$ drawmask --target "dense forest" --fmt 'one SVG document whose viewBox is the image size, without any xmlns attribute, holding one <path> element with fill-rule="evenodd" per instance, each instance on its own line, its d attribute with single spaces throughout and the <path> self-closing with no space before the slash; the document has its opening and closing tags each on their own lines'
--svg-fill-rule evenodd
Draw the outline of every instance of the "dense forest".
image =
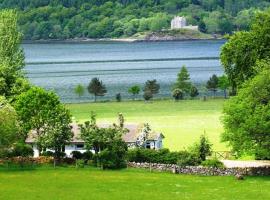
<svg viewBox="0 0 270 200">
<path fill-rule="evenodd" d="M 201 32 L 212 34 L 222 34 L 231 33 L 236 30 L 248 30 L 250 24 L 255 12 L 270 7 L 270 0 L 0 0 L 0 9 L 12 8 L 17 10 L 19 14 L 19 24 L 21 29 L 24 34 L 24 39 L 30 40 L 49 39 L 91 38 L 107 38 L 130 37 L 135 34 L 151 32 L 156 32 L 170 27 L 170 21 L 174 15 L 186 16 L 189 24 L 198 25 Z"/>
</svg>

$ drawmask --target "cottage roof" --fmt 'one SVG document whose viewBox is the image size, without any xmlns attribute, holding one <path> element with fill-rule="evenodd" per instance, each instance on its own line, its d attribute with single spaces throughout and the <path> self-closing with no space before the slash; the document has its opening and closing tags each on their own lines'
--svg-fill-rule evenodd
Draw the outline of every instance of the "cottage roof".
<svg viewBox="0 0 270 200">
<path fill-rule="evenodd" d="M 136 142 L 138 137 L 141 133 L 143 128 L 143 125 L 137 124 L 127 124 L 123 127 L 129 130 L 128 131 L 125 135 L 122 136 L 122 137 L 125 142 L 130 143 L 134 143 Z M 80 137 L 80 130 L 78 124 L 74 123 L 75 124 L 71 124 L 72 128 L 72 133 L 73 131 L 74 135 L 71 141 L 71 143 L 84 143 L 84 142 Z M 148 140 L 155 141 L 159 139 L 160 138 L 164 138 L 163 134 L 152 131 L 149 135 Z M 35 131 L 31 131 L 28 135 L 28 136 L 25 142 L 28 143 L 34 143 L 36 139 L 36 133 Z M 100 124 L 99 127 L 104 128 L 108 128 L 112 125 L 106 124 Z"/>
</svg>

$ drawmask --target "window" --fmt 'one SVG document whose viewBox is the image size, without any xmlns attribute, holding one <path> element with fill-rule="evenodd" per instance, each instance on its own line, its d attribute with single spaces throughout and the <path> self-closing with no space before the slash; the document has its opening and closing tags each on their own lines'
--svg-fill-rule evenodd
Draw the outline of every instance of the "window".
<svg viewBox="0 0 270 200">
<path fill-rule="evenodd" d="M 76 144 L 76 150 L 80 150 L 84 148 L 84 144 Z"/>
</svg>

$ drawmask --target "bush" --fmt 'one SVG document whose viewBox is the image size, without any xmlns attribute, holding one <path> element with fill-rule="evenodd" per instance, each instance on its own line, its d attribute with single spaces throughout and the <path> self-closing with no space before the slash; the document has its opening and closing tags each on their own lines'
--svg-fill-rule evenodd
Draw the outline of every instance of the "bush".
<svg viewBox="0 0 270 200">
<path fill-rule="evenodd" d="M 144 100 L 147 101 L 151 100 L 153 97 L 153 95 L 151 91 L 145 91 L 143 95 Z"/>
<path fill-rule="evenodd" d="M 53 157 L 54 156 L 54 152 L 50 151 L 44 151 L 46 152 L 42 152 L 40 155 L 40 156 L 49 157 Z"/>
<path fill-rule="evenodd" d="M 181 89 L 175 88 L 177 89 L 174 89 L 172 94 L 173 98 L 177 101 L 178 100 L 183 99 L 184 95 L 183 91 Z"/>
<path fill-rule="evenodd" d="M 80 159 L 79 159 L 77 160 L 76 161 L 76 168 L 84 168 L 85 164 L 84 160 Z"/>
<path fill-rule="evenodd" d="M 73 159 L 82 159 L 83 155 L 81 152 L 77 151 L 72 151 L 72 153 L 71 154 Z"/>
<path fill-rule="evenodd" d="M 10 153 L 9 157 L 19 157 L 17 156 L 28 157 L 28 156 L 32 157 L 34 153 L 32 147 L 29 145 L 21 143 L 17 143 L 14 147 L 12 151 Z"/>
<path fill-rule="evenodd" d="M 117 102 L 121 102 L 122 98 L 120 93 L 117 93 L 116 96 L 116 100 Z"/>
<path fill-rule="evenodd" d="M 127 146 L 125 142 L 121 140 L 116 140 L 114 141 L 108 145 L 108 147 L 102 151 L 100 153 L 98 156 L 99 161 L 103 169 L 114 169 L 125 168 L 126 166 L 126 158 Z"/>
<path fill-rule="evenodd" d="M 93 157 L 93 153 L 90 151 L 85 151 L 82 155 L 82 159 L 86 161 L 88 161 L 92 159 Z"/>
<path fill-rule="evenodd" d="M 195 154 L 191 152 L 187 151 L 182 151 L 178 153 L 178 159 L 177 164 L 181 166 L 196 166 L 200 164 L 201 162 L 200 158 Z"/>
<path fill-rule="evenodd" d="M 200 164 L 200 161 L 196 155 L 188 152 L 187 151 L 175 152 L 171 152 L 167 149 L 156 150 L 148 149 L 134 149 L 128 151 L 128 160 L 131 162 L 136 162 L 141 163 L 146 162 L 166 164 L 170 164 L 191 165 L 196 165 Z"/>
<path fill-rule="evenodd" d="M 194 145 L 190 147 L 190 152 L 196 155 L 201 161 L 205 161 L 207 156 L 211 156 L 212 152 L 211 147 L 212 149 L 212 144 L 211 144 L 206 136 L 207 135 L 201 135 L 200 138 L 199 143 L 195 143 Z"/>
<path fill-rule="evenodd" d="M 220 168 L 224 168 L 225 167 L 223 163 L 217 159 L 214 159 L 210 160 L 206 160 L 201 163 L 203 166 L 207 167 Z"/>
</svg>

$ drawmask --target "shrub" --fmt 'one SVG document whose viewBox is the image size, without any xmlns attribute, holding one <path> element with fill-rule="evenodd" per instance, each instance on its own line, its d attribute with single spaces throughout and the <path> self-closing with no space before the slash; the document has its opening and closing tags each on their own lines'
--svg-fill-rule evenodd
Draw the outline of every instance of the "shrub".
<svg viewBox="0 0 270 200">
<path fill-rule="evenodd" d="M 184 95 L 183 91 L 181 89 L 175 88 L 177 89 L 174 89 L 172 94 L 173 98 L 177 101 L 178 100 L 183 99 Z"/>
<path fill-rule="evenodd" d="M 100 152 L 100 153 L 98 156 L 100 163 L 103 169 L 114 169 L 125 168 L 126 166 L 126 158 L 127 146 L 125 142 L 121 140 L 115 140 L 108 145 L 107 148 Z"/>
<path fill-rule="evenodd" d="M 190 153 L 186 151 L 176 152 L 171 152 L 167 149 L 156 150 L 148 149 L 133 149 L 128 151 L 128 160 L 131 162 L 136 162 L 140 163 L 147 162 L 155 163 L 170 164 L 175 164 L 179 163 L 182 165 L 198 165 L 200 162 L 196 155 Z"/>
<path fill-rule="evenodd" d="M 203 166 L 207 167 L 220 168 L 224 168 L 225 167 L 223 163 L 217 159 L 214 159 L 210 160 L 206 160 L 201 163 Z"/>
<path fill-rule="evenodd" d="M 85 164 L 84 166 L 85 163 L 84 160 L 80 159 L 77 159 L 76 162 L 76 168 L 84 168 Z"/>
<path fill-rule="evenodd" d="M 81 152 L 77 151 L 72 151 L 72 153 L 71 154 L 73 159 L 82 159 L 83 155 Z"/>
<path fill-rule="evenodd" d="M 205 161 L 207 156 L 210 156 L 212 153 L 212 149 L 211 151 L 212 145 L 213 144 L 211 144 L 206 136 L 207 135 L 201 135 L 200 138 L 199 143 L 195 143 L 191 148 L 190 146 L 190 152 L 191 152 L 197 156 L 201 161 Z"/>
<path fill-rule="evenodd" d="M 92 159 L 93 157 L 93 153 L 90 151 L 85 151 L 82 155 L 82 159 L 85 159 L 83 160 L 88 161 Z"/>
<path fill-rule="evenodd" d="M 40 155 L 40 156 L 49 157 L 53 157 L 54 156 L 54 152 L 50 151 L 44 151 L 46 152 L 42 152 Z"/>
<path fill-rule="evenodd" d="M 117 102 L 121 102 L 122 98 L 120 93 L 117 93 L 116 96 L 116 100 Z"/>
<path fill-rule="evenodd" d="M 33 150 L 31 146 L 26 144 L 21 143 L 17 143 L 14 147 L 12 151 L 10 153 L 9 157 L 16 157 L 20 156 L 25 157 L 31 156 L 32 158 L 33 154 Z"/>
<path fill-rule="evenodd" d="M 181 166 L 196 166 L 200 164 L 201 162 L 201 161 L 196 154 L 193 153 L 188 151 L 182 151 L 178 153 L 178 159 L 177 164 Z"/>
</svg>

